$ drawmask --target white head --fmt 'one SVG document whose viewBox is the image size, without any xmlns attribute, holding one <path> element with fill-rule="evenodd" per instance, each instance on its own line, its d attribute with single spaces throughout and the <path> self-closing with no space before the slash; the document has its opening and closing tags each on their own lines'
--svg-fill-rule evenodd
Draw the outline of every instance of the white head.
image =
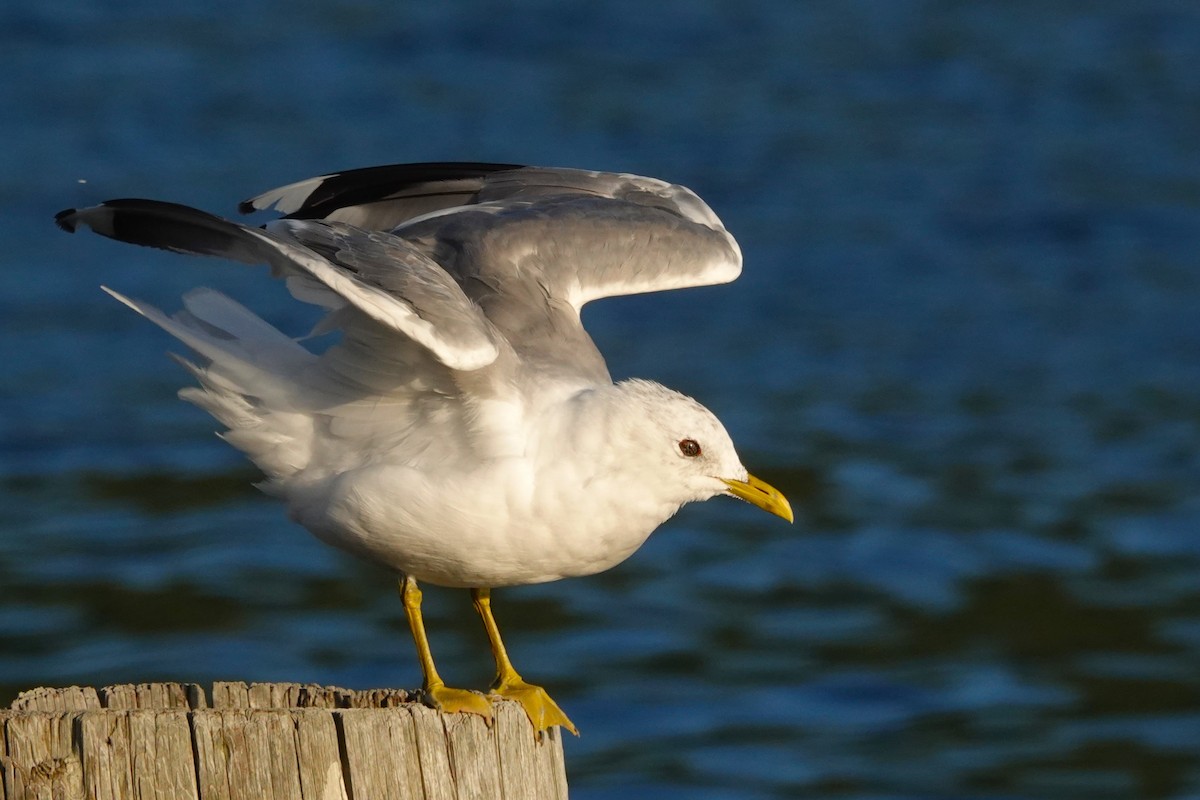
<svg viewBox="0 0 1200 800">
<path fill-rule="evenodd" d="M 749 474 L 739 459 L 730 436 L 713 413 L 691 398 L 650 381 L 628 380 L 617 384 L 595 399 L 604 418 L 591 430 L 597 439 L 590 446 L 595 453 L 612 453 L 611 461 L 603 461 L 596 466 L 618 478 L 618 473 L 633 482 L 644 482 L 643 491 L 673 506 L 671 513 L 686 502 L 705 500 L 720 494 L 728 494 L 745 500 L 792 522 L 792 509 L 781 493 Z"/>
</svg>

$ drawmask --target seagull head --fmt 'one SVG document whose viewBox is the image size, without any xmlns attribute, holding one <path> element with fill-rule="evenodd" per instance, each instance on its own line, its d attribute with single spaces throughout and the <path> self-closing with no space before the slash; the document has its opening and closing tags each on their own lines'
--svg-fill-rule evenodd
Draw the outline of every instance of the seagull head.
<svg viewBox="0 0 1200 800">
<path fill-rule="evenodd" d="M 650 381 L 628 380 L 614 386 L 621 397 L 624 436 L 629 437 L 628 450 L 635 453 L 641 470 L 654 485 L 654 491 L 668 493 L 682 505 L 687 502 L 705 500 L 718 495 L 728 495 L 744 500 L 789 522 L 793 522 L 793 513 L 789 503 L 781 492 L 748 472 L 741 462 L 730 436 L 714 414 L 694 399 Z"/>
</svg>

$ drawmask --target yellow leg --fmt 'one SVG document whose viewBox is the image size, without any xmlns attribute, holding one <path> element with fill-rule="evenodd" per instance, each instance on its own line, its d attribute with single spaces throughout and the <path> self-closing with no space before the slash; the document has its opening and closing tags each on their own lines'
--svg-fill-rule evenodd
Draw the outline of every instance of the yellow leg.
<svg viewBox="0 0 1200 800">
<path fill-rule="evenodd" d="M 490 689 L 494 695 L 516 701 L 522 705 L 540 737 L 541 732 L 554 725 L 561 725 L 577 736 L 578 731 L 557 704 L 553 701 L 542 687 L 525 682 L 513 667 L 509 659 L 490 607 L 490 588 L 471 589 L 474 606 L 482 618 L 496 663 L 497 675 Z"/>
<path fill-rule="evenodd" d="M 423 675 L 422 691 L 425 703 L 448 713 L 463 712 L 476 713 L 491 721 L 491 704 L 485 696 L 477 692 L 446 687 L 435 667 L 424 626 L 421 610 L 422 594 L 415 580 L 406 575 L 400 582 L 400 593 L 415 644 Z"/>
</svg>

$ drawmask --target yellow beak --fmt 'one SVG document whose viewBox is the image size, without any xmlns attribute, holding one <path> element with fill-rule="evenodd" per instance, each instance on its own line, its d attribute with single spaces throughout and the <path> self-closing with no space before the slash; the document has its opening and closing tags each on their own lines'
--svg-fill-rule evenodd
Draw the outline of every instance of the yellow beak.
<svg viewBox="0 0 1200 800">
<path fill-rule="evenodd" d="M 748 475 L 747 481 L 743 481 L 728 479 L 721 479 L 729 488 L 729 493 L 784 519 L 790 523 L 794 522 L 793 512 L 788 501 L 778 490 L 752 475 Z"/>
</svg>

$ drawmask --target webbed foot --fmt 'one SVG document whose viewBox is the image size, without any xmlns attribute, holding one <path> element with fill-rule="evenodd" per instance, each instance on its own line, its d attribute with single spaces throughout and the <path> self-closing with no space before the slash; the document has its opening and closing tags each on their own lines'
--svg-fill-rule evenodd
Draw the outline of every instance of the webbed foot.
<svg viewBox="0 0 1200 800">
<path fill-rule="evenodd" d="M 539 738 L 544 731 L 555 725 L 562 726 L 578 737 L 578 731 L 556 702 L 552 700 L 543 687 L 528 683 L 518 678 L 516 680 L 502 681 L 492 686 L 491 695 L 515 701 L 521 705 L 532 723 Z"/>
<path fill-rule="evenodd" d="M 425 704 L 446 713 L 473 713 L 484 717 L 490 725 L 492 718 L 492 706 L 488 697 L 479 692 L 448 687 L 439 683 L 422 689 L 422 699 Z"/>
</svg>

